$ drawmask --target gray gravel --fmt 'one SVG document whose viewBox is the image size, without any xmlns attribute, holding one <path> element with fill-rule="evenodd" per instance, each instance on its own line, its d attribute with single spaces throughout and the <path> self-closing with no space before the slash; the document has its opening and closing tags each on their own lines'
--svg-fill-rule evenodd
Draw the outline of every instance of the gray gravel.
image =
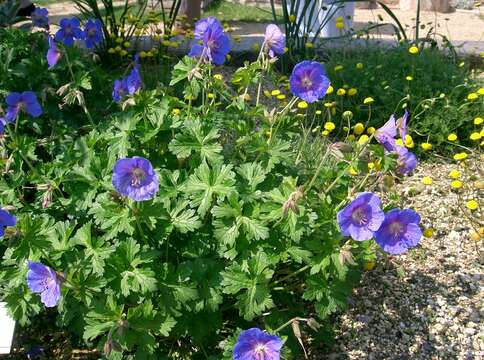
<svg viewBox="0 0 484 360">
<path fill-rule="evenodd" d="M 438 163 L 432 161 L 420 165 L 413 175 L 394 188 L 402 197 L 402 202 L 407 207 L 413 208 L 421 214 L 423 224 L 434 229 L 434 237 L 423 238 L 419 247 L 404 255 L 391 258 L 389 263 L 380 258 L 375 269 L 364 273 L 360 284 L 354 291 L 350 309 L 338 318 L 336 327 L 337 337 L 336 344 L 332 354 L 322 358 L 341 359 L 484 359 L 484 326 L 482 320 L 484 316 L 484 286 L 482 240 L 477 242 L 470 239 L 471 225 L 457 205 L 459 201 L 465 206 L 465 200 L 470 198 L 479 199 L 482 210 L 482 190 L 475 190 L 474 182 L 479 179 L 475 163 L 471 178 L 463 178 L 464 188 L 457 192 L 450 190 L 449 170 L 458 168 L 455 163 Z M 427 187 L 420 182 L 424 175 L 432 177 L 434 183 Z M 477 211 L 473 214 L 482 221 L 482 212 Z"/>
</svg>

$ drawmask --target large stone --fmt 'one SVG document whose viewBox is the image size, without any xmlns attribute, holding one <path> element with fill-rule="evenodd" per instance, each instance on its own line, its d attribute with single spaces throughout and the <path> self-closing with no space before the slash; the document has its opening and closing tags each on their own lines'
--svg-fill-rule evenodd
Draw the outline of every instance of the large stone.
<svg viewBox="0 0 484 360">
<path fill-rule="evenodd" d="M 451 8 L 448 0 L 420 0 L 420 11 L 435 11 L 439 12 L 446 13 L 450 12 Z M 400 0 L 400 9 L 406 11 L 416 11 L 418 2 L 418 0 Z"/>
</svg>

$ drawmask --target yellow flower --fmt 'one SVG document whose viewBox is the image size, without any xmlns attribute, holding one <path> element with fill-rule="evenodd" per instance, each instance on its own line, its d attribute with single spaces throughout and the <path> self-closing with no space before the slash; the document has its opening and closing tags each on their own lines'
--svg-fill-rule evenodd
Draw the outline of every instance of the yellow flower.
<svg viewBox="0 0 484 360">
<path fill-rule="evenodd" d="M 271 98 L 271 94 L 268 90 L 264 90 L 263 93 L 266 97 Z"/>
<path fill-rule="evenodd" d="M 109 48 L 108 51 L 109 54 L 114 54 L 116 52 L 114 48 Z"/>
<path fill-rule="evenodd" d="M 363 135 L 362 134 L 358 140 L 358 143 L 361 145 L 363 145 L 368 142 L 369 138 L 368 135 L 364 134 Z"/>
<path fill-rule="evenodd" d="M 396 145 L 403 146 L 404 146 L 403 142 L 401 138 L 399 138 L 395 140 L 396 144 Z"/>
<path fill-rule="evenodd" d="M 364 66 L 363 63 L 357 63 L 356 66 L 356 68 L 360 70 L 363 69 Z"/>
<path fill-rule="evenodd" d="M 215 94 L 213 93 L 208 93 L 207 96 L 209 99 L 214 99 L 215 98 Z"/>
<path fill-rule="evenodd" d="M 412 81 L 413 79 L 413 77 L 411 76 L 406 76 L 405 80 L 406 79 L 408 81 Z"/>
<path fill-rule="evenodd" d="M 277 94 L 277 99 L 280 100 L 284 100 L 286 97 L 287 96 L 283 94 L 279 94 L 278 96 Z"/>
<path fill-rule="evenodd" d="M 290 15 L 289 15 L 288 19 L 290 23 L 291 23 L 295 22 L 296 18 L 297 17 L 293 14 L 292 14 Z"/>
<path fill-rule="evenodd" d="M 337 17 L 336 17 L 335 21 L 338 22 L 343 22 L 344 18 L 343 20 L 343 17 L 339 16 Z"/>
<path fill-rule="evenodd" d="M 369 271 L 373 270 L 375 266 L 375 262 L 373 261 L 368 261 L 366 262 L 365 262 L 364 266 L 364 270 Z"/>
<path fill-rule="evenodd" d="M 456 179 L 460 178 L 461 174 L 458 170 L 454 169 L 449 172 L 449 176 L 454 179 Z"/>
<path fill-rule="evenodd" d="M 174 108 L 172 111 L 173 114 L 175 115 L 179 115 L 181 112 L 181 110 L 177 108 Z"/>
<path fill-rule="evenodd" d="M 454 160 L 461 161 L 459 160 L 464 160 L 468 157 L 467 153 L 463 152 L 459 153 L 458 153 L 453 156 Z"/>
<path fill-rule="evenodd" d="M 284 47 L 284 53 L 286 53 L 290 50 L 289 49 L 288 47 Z"/>
<path fill-rule="evenodd" d="M 371 97 L 366 97 L 363 102 L 366 105 L 372 104 L 374 101 L 375 100 Z"/>
<path fill-rule="evenodd" d="M 357 123 L 356 125 L 355 123 L 354 129 L 354 133 L 357 135 L 359 135 L 363 133 L 365 129 L 364 125 L 361 123 Z"/>
<path fill-rule="evenodd" d="M 409 148 L 413 148 L 414 147 L 414 143 L 413 140 L 411 136 L 407 134 L 406 136 L 405 134 L 405 146 Z"/>
<path fill-rule="evenodd" d="M 351 96 L 353 96 L 357 94 L 357 89 L 355 88 L 350 88 L 348 91 L 348 95 Z"/>
<path fill-rule="evenodd" d="M 324 129 L 330 132 L 334 130 L 336 126 L 335 125 L 333 122 L 326 122 L 324 125 Z"/>
<path fill-rule="evenodd" d="M 323 130 L 322 133 L 323 136 L 327 136 L 329 133 L 329 131 L 327 130 Z"/>
<path fill-rule="evenodd" d="M 479 117 L 476 117 L 473 122 L 475 126 L 476 125 L 479 125 L 483 123 L 484 122 L 483 118 Z"/>
<path fill-rule="evenodd" d="M 426 176 L 422 178 L 422 183 L 425 185 L 431 185 L 433 182 L 432 178 L 428 176 Z"/>
<path fill-rule="evenodd" d="M 431 238 L 433 236 L 434 232 L 435 231 L 431 228 L 426 228 L 423 232 L 424 237 L 429 238 Z"/>
<path fill-rule="evenodd" d="M 339 88 L 337 91 L 337 95 L 340 96 L 344 96 L 346 94 L 346 90 L 342 88 Z"/>
<path fill-rule="evenodd" d="M 334 71 L 337 72 L 343 70 L 344 66 L 343 68 L 343 65 L 338 65 L 334 67 Z"/>
<path fill-rule="evenodd" d="M 414 54 L 412 55 L 418 54 L 419 50 L 418 47 L 414 46 L 411 46 L 408 50 L 410 54 Z"/>
<path fill-rule="evenodd" d="M 300 109 L 306 109 L 308 107 L 308 103 L 305 101 L 300 101 L 299 103 L 298 101 L 297 107 Z"/>
<path fill-rule="evenodd" d="M 348 110 L 347 110 L 342 113 L 342 117 L 346 120 L 349 121 L 353 118 L 353 114 L 352 111 Z"/>
<path fill-rule="evenodd" d="M 461 181 L 457 180 L 453 180 L 451 183 L 451 187 L 457 189 L 462 187 L 463 185 Z"/>
<path fill-rule="evenodd" d="M 351 134 L 348 136 L 348 140 L 351 141 L 355 141 L 355 135 Z"/>
<path fill-rule="evenodd" d="M 321 110 L 317 110 L 315 111 L 316 115 L 321 115 L 322 113 L 322 111 Z"/>
<path fill-rule="evenodd" d="M 476 210 L 479 206 L 478 202 L 475 200 L 469 200 L 468 202 L 467 200 L 466 207 L 471 210 Z"/>
<path fill-rule="evenodd" d="M 373 127 L 369 127 L 367 130 L 367 132 L 370 136 L 371 135 L 377 130 Z"/>
<path fill-rule="evenodd" d="M 479 95 L 484 95 L 484 88 L 479 88 L 477 92 L 478 92 Z"/>
<path fill-rule="evenodd" d="M 271 95 L 273 96 L 277 96 L 281 94 L 280 90 L 276 89 L 275 89 L 271 91 Z"/>
<path fill-rule="evenodd" d="M 456 141 L 457 139 L 457 135 L 454 133 L 450 133 L 452 134 L 449 134 L 447 138 L 449 142 L 450 141 Z"/>
<path fill-rule="evenodd" d="M 427 142 L 421 144 L 421 148 L 425 151 L 428 151 L 432 149 L 432 144 Z"/>
<path fill-rule="evenodd" d="M 337 27 L 335 28 L 342 29 L 344 28 L 344 23 L 342 22 L 336 22 L 335 26 Z"/>
<path fill-rule="evenodd" d="M 326 95 L 328 95 L 334 92 L 334 88 L 330 85 L 327 90 Z"/>
<path fill-rule="evenodd" d="M 375 164 L 373 162 L 369 162 L 367 165 L 368 169 L 371 170 L 375 168 Z"/>
<path fill-rule="evenodd" d="M 480 227 L 479 232 L 475 231 L 474 230 L 470 232 L 470 236 L 471 240 L 476 241 L 476 242 L 481 240 L 481 239 L 484 235 L 484 228 L 481 228 Z M 483 230 L 483 233 L 481 235 L 481 229 Z"/>
<path fill-rule="evenodd" d="M 473 101 L 477 100 L 479 95 L 476 93 L 472 93 L 468 94 L 467 98 L 469 101 Z"/>
<path fill-rule="evenodd" d="M 356 169 L 352 166 L 350 166 L 349 171 L 350 174 L 353 175 L 357 175 L 358 173 L 357 169 Z"/>
<path fill-rule="evenodd" d="M 227 61 L 230 61 L 231 60 L 231 56 L 232 55 L 228 54 L 226 56 Z"/>
<path fill-rule="evenodd" d="M 311 42 L 307 42 L 306 44 L 305 42 L 305 47 L 309 49 L 313 48 L 313 43 Z"/>
<path fill-rule="evenodd" d="M 327 108 L 331 108 L 333 105 L 333 103 L 331 102 L 325 102 L 323 105 Z"/>
<path fill-rule="evenodd" d="M 221 74 L 214 74 L 213 77 L 218 80 L 223 80 L 223 75 Z"/>
<path fill-rule="evenodd" d="M 470 139 L 474 141 L 476 141 L 480 140 L 481 136 L 481 134 L 477 132 L 473 132 L 470 136 Z"/>
</svg>

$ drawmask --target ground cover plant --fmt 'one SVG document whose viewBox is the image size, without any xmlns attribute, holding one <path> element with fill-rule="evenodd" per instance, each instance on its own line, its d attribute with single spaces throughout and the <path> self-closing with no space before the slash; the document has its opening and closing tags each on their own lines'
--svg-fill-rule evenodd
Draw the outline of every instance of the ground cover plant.
<svg viewBox="0 0 484 360">
<path fill-rule="evenodd" d="M 226 61 L 231 42 L 223 27 L 214 17 L 198 22 L 191 51 L 174 66 L 166 81 L 148 83 L 147 56 L 124 54 L 123 68 L 107 76 L 94 52 L 102 45 L 103 33 L 93 18 L 83 23 L 65 18 L 55 36 L 17 34 L 23 46 L 3 47 L 5 80 L 2 84 L 2 129 L 1 232 L 1 293 L 14 317 L 24 326 L 39 316 L 48 316 L 79 340 L 109 358 L 215 358 L 256 359 L 264 355 L 271 359 L 304 357 L 309 342 L 321 343 L 330 340 L 330 315 L 344 308 L 361 268 L 374 261 L 376 252 L 397 255 L 417 246 L 423 231 L 418 213 L 395 200 L 383 204 L 373 190 L 411 173 L 418 161 L 409 143 L 407 124 L 413 113 L 397 107 L 394 113 L 375 106 L 386 98 L 366 96 L 347 110 L 344 100 L 340 109 L 326 104 L 345 90 L 342 71 L 309 58 L 298 63 L 277 89 L 265 88 L 264 78 L 278 78 L 273 66 L 285 52 L 285 38 L 276 26 L 269 26 L 256 61 L 244 65 L 229 78 L 216 67 Z M 477 89 L 463 101 L 468 107 L 482 106 L 482 97 Z M 400 55 L 413 59 L 421 55 L 408 45 Z M 43 49 L 38 57 L 28 54 L 32 43 Z M 362 110 L 368 123 L 352 123 Z M 74 43 L 82 43 L 89 51 L 76 51 Z M 16 33 L 5 32 L 2 36 L 13 41 Z M 349 123 L 339 131 L 338 117 Z M 276 103 L 269 107 L 264 100 L 276 98 Z M 481 123 L 474 121 L 474 134 Z"/>
</svg>

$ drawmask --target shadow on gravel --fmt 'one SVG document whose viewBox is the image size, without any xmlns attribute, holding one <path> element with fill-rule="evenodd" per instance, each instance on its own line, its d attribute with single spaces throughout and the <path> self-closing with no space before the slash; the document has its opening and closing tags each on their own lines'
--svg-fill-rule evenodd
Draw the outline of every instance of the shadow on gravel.
<svg viewBox="0 0 484 360">
<path fill-rule="evenodd" d="M 445 324 L 445 319 L 438 318 L 437 314 L 448 313 L 450 318 L 467 314 L 480 313 L 478 308 L 461 307 L 462 295 L 467 298 L 477 294 L 478 289 L 475 279 L 479 280 L 479 274 L 454 273 L 459 270 L 444 263 L 440 271 L 450 273 L 455 283 L 451 288 L 424 273 L 402 269 L 376 270 L 363 274 L 361 286 L 356 289 L 348 310 L 337 319 L 336 344 L 330 354 L 317 356 L 313 359 L 434 359 L 459 357 L 468 360 L 477 359 L 479 355 L 473 351 L 472 338 L 473 334 L 466 334 L 466 344 L 456 343 L 446 338 L 445 332 L 452 331 Z"/>
</svg>

